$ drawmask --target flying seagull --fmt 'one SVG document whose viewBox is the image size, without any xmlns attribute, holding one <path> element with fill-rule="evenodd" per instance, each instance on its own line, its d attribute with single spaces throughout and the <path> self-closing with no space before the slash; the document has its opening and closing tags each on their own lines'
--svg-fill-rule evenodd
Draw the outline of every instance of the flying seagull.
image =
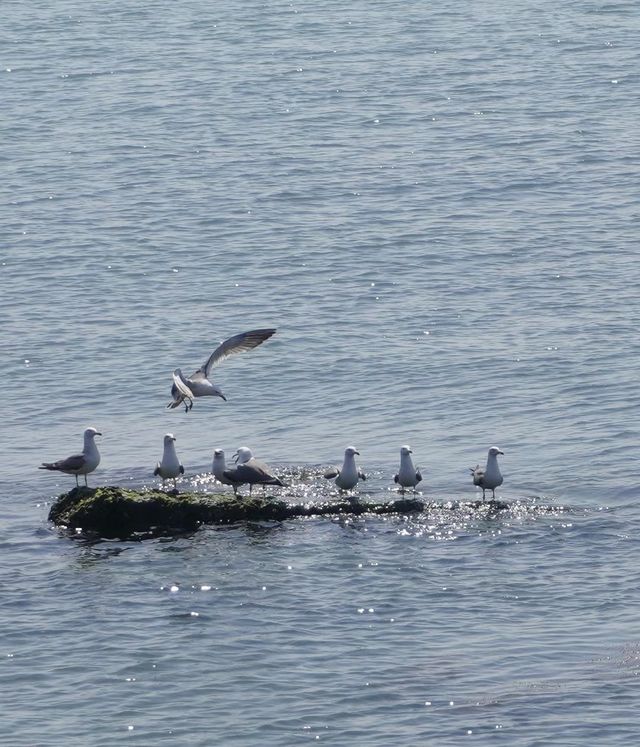
<svg viewBox="0 0 640 747">
<path fill-rule="evenodd" d="M 474 485 L 482 488 L 483 492 L 483 502 L 485 499 L 485 490 L 492 489 L 492 499 L 495 500 L 495 488 L 500 486 L 503 482 L 503 478 L 498 465 L 497 455 L 505 455 L 503 451 L 494 446 L 489 449 L 486 467 L 483 469 L 478 465 L 474 468 L 470 468 Z"/>
<path fill-rule="evenodd" d="M 158 462 L 154 471 L 154 476 L 160 476 L 162 480 L 162 489 L 164 490 L 165 484 L 165 480 L 170 478 L 173 479 L 174 490 L 177 490 L 176 485 L 176 479 L 180 474 L 184 474 L 184 468 L 180 462 L 175 449 L 175 443 L 176 439 L 170 432 L 164 436 L 164 443 L 162 460 Z"/>
<path fill-rule="evenodd" d="M 209 379 L 211 369 L 232 355 L 255 348 L 274 334 L 277 329 L 259 329 L 241 333 L 229 338 L 220 344 L 209 357 L 204 364 L 189 377 L 185 377 L 179 367 L 173 371 L 173 384 L 171 390 L 172 400 L 166 407 L 173 409 L 184 403 L 186 413 L 193 407 L 193 398 L 205 396 L 217 396 L 226 401 L 226 398 L 219 387 L 212 383 Z"/>
<path fill-rule="evenodd" d="M 341 471 L 334 467 L 329 468 L 324 474 L 325 479 L 331 479 L 335 478 L 335 484 L 342 490 L 349 490 L 355 487 L 359 479 L 366 480 L 366 475 L 356 466 L 355 455 L 360 455 L 356 448 L 352 446 L 348 446 L 345 450 L 344 462 Z"/>
<path fill-rule="evenodd" d="M 283 487 L 287 487 L 271 470 L 265 463 L 254 458 L 251 450 L 247 447 L 240 447 L 236 453 L 236 466 L 232 468 L 224 470 L 223 477 L 233 486 L 234 492 L 237 496 L 237 490 L 240 485 L 249 483 L 250 496 L 253 484 L 272 485 L 277 485 Z"/>
<path fill-rule="evenodd" d="M 54 471 L 58 471 L 68 474 L 75 475 L 76 481 L 76 486 L 79 486 L 78 479 L 78 475 L 84 475 L 85 481 L 85 486 L 88 486 L 87 479 L 87 475 L 95 470 L 100 462 L 100 455 L 94 440 L 94 436 L 103 435 L 91 426 L 84 431 L 84 446 L 81 454 L 77 454 L 51 463 L 44 463 L 38 468 Z"/>
<path fill-rule="evenodd" d="M 404 444 L 400 451 L 400 466 L 399 471 L 394 477 L 394 482 L 400 485 L 400 491 L 404 494 L 406 488 L 414 488 L 422 479 L 421 473 L 415 468 L 411 454 L 413 453 L 410 446 Z"/>
</svg>

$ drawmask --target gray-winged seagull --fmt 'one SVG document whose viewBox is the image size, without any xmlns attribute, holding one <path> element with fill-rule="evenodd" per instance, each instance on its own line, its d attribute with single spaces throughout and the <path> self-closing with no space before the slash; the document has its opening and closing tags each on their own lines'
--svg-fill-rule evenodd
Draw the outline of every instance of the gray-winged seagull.
<svg viewBox="0 0 640 747">
<path fill-rule="evenodd" d="M 492 489 L 492 497 L 495 501 L 495 488 L 500 486 L 503 482 L 503 478 L 498 465 L 497 456 L 505 453 L 497 447 L 493 446 L 488 451 L 488 456 L 486 466 L 483 470 L 478 464 L 475 468 L 470 468 L 474 485 L 482 488 L 483 492 L 483 502 L 485 499 L 485 490 Z"/>
<path fill-rule="evenodd" d="M 163 456 L 162 460 L 158 462 L 154 471 L 154 476 L 160 476 L 162 480 L 162 488 L 164 489 L 166 479 L 173 479 L 174 490 L 177 490 L 176 485 L 176 480 L 179 475 L 184 474 L 184 468 L 180 462 L 176 452 L 175 445 L 176 438 L 170 432 L 164 436 Z"/>
<path fill-rule="evenodd" d="M 171 392 L 173 399 L 166 407 L 175 408 L 184 402 L 186 413 L 192 408 L 194 398 L 205 396 L 217 396 L 227 401 L 220 388 L 213 384 L 209 379 L 211 369 L 230 356 L 245 351 L 255 348 L 274 334 L 277 329 L 259 329 L 241 333 L 229 338 L 220 344 L 209 357 L 204 364 L 189 377 L 184 376 L 180 368 L 174 369 Z"/>
<path fill-rule="evenodd" d="M 249 484 L 250 496 L 253 484 L 272 485 L 287 487 L 271 470 L 265 463 L 254 458 L 251 450 L 247 447 L 240 447 L 236 453 L 237 466 L 224 470 L 223 475 L 233 487 L 235 493 L 237 494 L 237 488 L 243 484 Z"/>
<path fill-rule="evenodd" d="M 400 466 L 399 471 L 394 477 L 394 482 L 400 485 L 400 491 L 404 494 L 406 488 L 414 488 L 422 479 L 422 475 L 415 467 L 412 458 L 412 450 L 410 446 L 405 445 L 400 448 Z"/>
<path fill-rule="evenodd" d="M 78 475 L 84 475 L 85 481 L 85 486 L 88 486 L 87 479 L 87 475 L 95 470 L 100 462 L 100 455 L 94 440 L 95 435 L 103 435 L 91 426 L 84 431 L 84 444 L 82 453 L 70 456 L 52 463 L 44 463 L 38 468 L 54 471 L 58 471 L 68 474 L 74 475 L 76 479 L 76 484 L 78 487 Z"/>
<path fill-rule="evenodd" d="M 348 446 L 345 450 L 344 459 L 342 469 L 338 470 L 336 467 L 332 467 L 325 471 L 324 476 L 327 479 L 335 479 L 335 484 L 342 490 L 349 490 L 353 488 L 357 485 L 359 479 L 366 480 L 366 475 L 356 466 L 355 455 L 361 455 L 354 446 Z"/>
</svg>

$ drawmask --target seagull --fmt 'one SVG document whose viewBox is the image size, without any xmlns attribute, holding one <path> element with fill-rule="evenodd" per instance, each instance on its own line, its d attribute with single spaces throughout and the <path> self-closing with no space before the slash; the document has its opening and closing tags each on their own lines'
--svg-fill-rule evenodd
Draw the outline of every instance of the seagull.
<svg viewBox="0 0 640 747">
<path fill-rule="evenodd" d="M 247 447 L 240 447 L 234 456 L 236 459 L 236 466 L 232 468 L 223 471 L 223 477 L 233 486 L 234 492 L 237 496 L 237 490 L 240 485 L 247 483 L 249 484 L 250 496 L 253 484 L 272 485 L 287 487 L 278 477 L 274 475 L 269 467 L 264 463 L 254 458 L 251 450 Z"/>
<path fill-rule="evenodd" d="M 224 451 L 221 449 L 215 449 L 214 451 L 212 467 L 212 473 L 217 480 L 224 485 L 232 485 L 233 483 L 229 479 L 225 477 L 223 473 L 227 469 Z"/>
<path fill-rule="evenodd" d="M 399 471 L 394 477 L 394 482 L 400 485 L 400 489 L 403 494 L 408 487 L 414 488 L 422 479 L 421 473 L 415 467 L 411 456 L 412 452 L 411 446 L 405 445 L 400 448 L 400 466 Z"/>
<path fill-rule="evenodd" d="M 230 356 L 245 351 L 255 348 L 274 334 L 277 329 L 259 329 L 241 333 L 229 338 L 220 344 L 209 357 L 204 364 L 189 377 L 184 376 L 180 368 L 174 370 L 171 392 L 173 399 L 166 407 L 173 409 L 184 403 L 186 413 L 193 407 L 193 398 L 205 396 L 217 396 L 227 401 L 220 388 L 213 384 L 209 379 L 211 369 Z"/>
<path fill-rule="evenodd" d="M 100 455 L 94 440 L 95 435 L 103 435 L 91 426 L 84 431 L 84 444 L 82 453 L 70 456 L 65 459 L 50 463 L 44 463 L 38 468 L 54 471 L 60 471 L 67 474 L 75 475 L 76 481 L 76 486 L 79 486 L 78 475 L 84 475 L 86 485 L 88 488 L 87 475 L 95 470 L 100 462 Z"/>
<path fill-rule="evenodd" d="M 474 468 L 470 468 L 474 485 L 482 488 L 483 492 L 483 502 L 485 499 L 485 492 L 488 488 L 492 490 L 492 499 L 495 500 L 495 488 L 500 486 L 503 482 L 503 478 L 498 465 L 497 455 L 504 455 L 503 451 L 494 446 L 489 449 L 486 467 L 483 469 L 478 465 Z"/>
<path fill-rule="evenodd" d="M 361 455 L 354 446 L 348 446 L 345 450 L 344 462 L 341 471 L 334 467 L 329 468 L 324 474 L 325 479 L 331 479 L 335 478 L 335 484 L 342 490 L 349 490 L 353 488 L 357 485 L 358 479 L 366 480 L 366 476 L 357 466 L 355 460 L 355 455 Z"/>
<path fill-rule="evenodd" d="M 162 460 L 158 462 L 154 471 L 154 476 L 160 476 L 162 480 L 162 488 L 164 491 L 165 479 L 173 478 L 174 490 L 177 490 L 176 485 L 176 479 L 180 474 L 184 474 L 184 468 L 179 460 L 176 452 L 174 443 L 177 439 L 170 432 L 164 436 L 164 444 Z"/>
</svg>

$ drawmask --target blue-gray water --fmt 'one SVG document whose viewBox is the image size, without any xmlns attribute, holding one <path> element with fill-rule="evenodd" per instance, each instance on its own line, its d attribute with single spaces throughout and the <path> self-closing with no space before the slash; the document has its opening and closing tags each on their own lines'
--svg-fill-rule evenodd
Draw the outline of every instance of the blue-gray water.
<svg viewBox="0 0 640 747">
<path fill-rule="evenodd" d="M 638 9 L 634 2 L 353 2 L 142 2 L 5 2 L 0 40 L 2 151 L 0 342 L 3 391 L 0 550 L 2 744 L 14 747 L 73 745 L 359 745 L 628 745 L 638 743 L 639 610 L 638 403 L 640 264 L 638 260 Z M 165 431 L 173 432 L 190 481 L 205 490 L 212 451 L 245 445 L 278 469 L 296 472 L 290 496 L 327 496 L 319 471 L 353 442 L 370 477 L 363 496 L 389 497 L 400 445 L 410 443 L 424 475 L 422 493 L 436 502 L 476 497 L 468 473 L 493 443 L 504 449 L 502 498 L 514 504 L 503 516 L 445 508 L 410 518 L 292 521 L 281 525 L 208 528 L 188 537 L 131 543 L 74 541 L 47 525 L 48 502 L 74 479 L 36 470 L 38 463 L 77 451 L 86 425 L 100 428 L 103 461 L 90 484 L 149 484 Z M 166 409 L 173 368 L 195 369 L 226 335 L 259 326 L 278 326 L 278 334 L 259 349 L 225 362 L 216 373 L 229 402 L 198 400 L 191 414 Z"/>
</svg>

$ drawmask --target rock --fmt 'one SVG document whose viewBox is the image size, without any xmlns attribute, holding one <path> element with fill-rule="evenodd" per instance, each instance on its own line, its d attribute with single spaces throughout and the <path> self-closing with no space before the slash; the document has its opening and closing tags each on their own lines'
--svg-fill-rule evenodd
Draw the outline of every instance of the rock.
<svg viewBox="0 0 640 747">
<path fill-rule="evenodd" d="M 298 517 L 343 514 L 359 515 L 367 513 L 380 514 L 417 512 L 424 510 L 424 503 L 416 499 L 404 499 L 386 503 L 363 503 L 356 501 L 329 502 L 316 504 L 288 504 L 283 501 L 265 497 L 246 497 L 238 498 L 231 494 L 169 493 L 156 490 L 140 491 L 111 486 L 95 488 L 77 487 L 57 499 L 49 512 L 49 520 L 59 526 L 88 533 L 94 533 L 102 537 L 122 539 L 139 536 L 157 536 L 192 531 L 204 524 L 225 524 L 243 521 L 277 521 Z"/>
</svg>

